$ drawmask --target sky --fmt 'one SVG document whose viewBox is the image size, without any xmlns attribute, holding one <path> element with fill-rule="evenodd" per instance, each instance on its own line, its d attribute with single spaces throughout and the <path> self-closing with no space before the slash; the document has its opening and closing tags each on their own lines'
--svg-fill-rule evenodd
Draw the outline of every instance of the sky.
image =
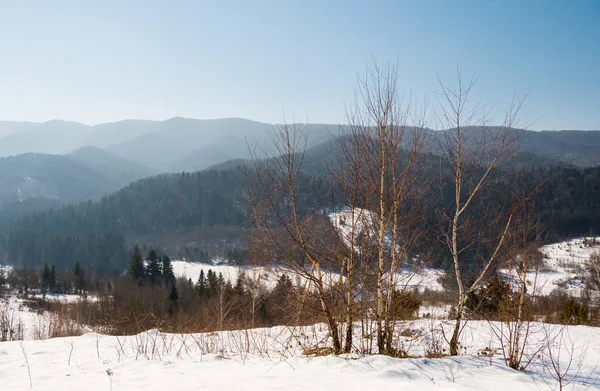
<svg viewBox="0 0 600 391">
<path fill-rule="evenodd" d="M 600 129 L 600 1 L 502 0 L 326 1 L 296 0 L 250 1 L 111 0 L 95 1 L 21 1 L 0 0 L 0 120 L 37 121 L 60 119 L 92 124 L 129 119 L 165 119 L 176 116 L 199 118 L 241 117 L 271 123 L 290 122 L 345 123 L 347 105 L 353 101 L 358 77 L 363 74 L 369 61 L 398 63 L 403 95 L 435 103 L 439 92 L 438 78 L 450 85 L 455 84 L 457 65 L 467 74 L 479 75 L 471 99 L 500 107 L 508 103 L 515 92 L 519 95 L 529 94 L 524 106 L 529 129 Z"/>
</svg>

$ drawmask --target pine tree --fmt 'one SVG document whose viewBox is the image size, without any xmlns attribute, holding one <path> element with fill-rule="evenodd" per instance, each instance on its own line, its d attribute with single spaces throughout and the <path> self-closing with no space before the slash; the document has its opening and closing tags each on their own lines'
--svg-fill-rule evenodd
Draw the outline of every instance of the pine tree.
<svg viewBox="0 0 600 391">
<path fill-rule="evenodd" d="M 49 267 L 47 263 L 44 263 L 44 264 L 41 275 L 41 287 L 43 295 L 45 296 L 49 287 L 50 271 Z"/>
<path fill-rule="evenodd" d="M 77 261 L 74 267 L 72 272 L 74 277 L 75 291 L 76 294 L 84 293 L 83 292 L 85 288 L 84 273 L 82 269 L 81 268 L 80 263 Z"/>
<path fill-rule="evenodd" d="M 170 316 L 172 316 L 177 309 L 178 307 L 179 294 L 177 289 L 176 284 L 172 284 L 170 288 L 168 298 L 167 297 L 168 303 L 167 302 L 168 308 L 169 317 Z"/>
<path fill-rule="evenodd" d="M 51 292 L 55 293 L 56 291 L 56 285 L 57 281 L 56 276 L 56 269 L 54 265 L 52 265 L 51 268 L 49 275 L 48 287 Z"/>
<path fill-rule="evenodd" d="M 217 292 L 218 286 L 218 279 L 216 274 L 210 269 L 209 269 L 207 274 L 208 288 L 208 296 L 211 297 L 215 296 Z"/>
<path fill-rule="evenodd" d="M 206 278 L 203 269 L 201 269 L 199 277 L 196 286 L 196 288 L 200 297 L 200 298 L 204 298 L 206 294 L 207 284 Z"/>
<path fill-rule="evenodd" d="M 158 285 L 161 281 L 162 278 L 161 265 L 159 262 L 159 258 L 154 250 L 151 250 L 148 255 L 148 262 L 146 268 L 146 276 L 149 281 L 151 285 Z"/>
<path fill-rule="evenodd" d="M 165 256 L 162 257 L 162 278 L 165 285 L 168 286 L 175 283 L 175 277 L 171 261 L 169 257 L 165 255 Z"/>
<path fill-rule="evenodd" d="M 245 291 L 242 274 L 240 274 L 237 279 L 236 282 L 236 284 L 234 288 L 235 295 L 239 297 L 243 297 L 245 295 Z"/>
<path fill-rule="evenodd" d="M 142 255 L 140 250 L 138 246 L 135 246 L 131 260 L 128 269 L 127 274 L 136 281 L 140 282 L 140 283 L 144 280 L 145 276 L 144 263 Z"/>
</svg>

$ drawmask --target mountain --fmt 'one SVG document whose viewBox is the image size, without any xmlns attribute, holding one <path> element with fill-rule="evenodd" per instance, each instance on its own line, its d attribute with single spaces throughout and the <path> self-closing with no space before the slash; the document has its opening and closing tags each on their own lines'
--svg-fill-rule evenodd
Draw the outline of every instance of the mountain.
<svg viewBox="0 0 600 391">
<path fill-rule="evenodd" d="M 571 164 L 580 167 L 600 166 L 600 131 L 579 131 L 565 130 L 563 131 L 553 131 L 527 132 L 526 143 L 529 151 L 545 157 L 553 159 L 565 164 Z"/>
<path fill-rule="evenodd" d="M 89 200 L 98 200 L 103 196 L 119 189 L 133 181 L 152 174 L 150 170 L 123 158 L 93 147 L 89 147 L 78 150 L 69 155 L 58 155 L 31 153 L 0 158 L 0 217 L 12 217 L 74 202 Z"/>
<path fill-rule="evenodd" d="M 0 137 L 5 137 L 14 134 L 22 132 L 36 125 L 35 123 L 29 122 L 1 121 L 0 122 Z"/>
<path fill-rule="evenodd" d="M 31 124 L 28 126 L 17 125 L 17 129 L 13 129 L 10 134 L 0 138 L 0 156 L 14 156 L 30 152 L 52 154 L 65 154 L 85 145 L 85 139 L 90 129 L 85 125 L 77 123 L 57 120 L 53 120 L 42 124 Z"/>
<path fill-rule="evenodd" d="M 192 152 L 179 159 L 173 163 L 170 164 L 168 171 L 173 172 L 180 172 L 184 171 L 193 172 L 205 169 L 221 162 L 226 162 L 231 160 L 234 158 L 226 152 L 213 145 L 214 146 L 206 146 Z"/>
<path fill-rule="evenodd" d="M 59 120 L 54 120 L 42 123 L 0 121 L 0 157 L 17 155 L 30 152 L 50 154 L 64 154 L 69 153 L 85 146 L 92 146 L 103 148 L 113 144 L 130 140 L 152 131 L 157 123 L 157 121 L 129 120 L 90 126 L 79 123 Z"/>
<path fill-rule="evenodd" d="M 135 139 L 114 145 L 107 148 L 111 152 L 134 159 L 139 163 L 163 172 L 196 171 L 232 159 L 249 158 L 254 151 L 262 156 L 262 151 L 257 150 L 257 146 L 263 146 L 268 143 L 271 132 L 278 126 L 243 119 L 235 118 L 212 120 L 200 120 L 184 118 L 173 118 L 158 123 L 153 132 L 145 134 Z M 316 145 L 332 138 L 332 134 L 337 132 L 339 126 L 335 125 L 307 124 L 308 146 Z M 130 156 L 133 149 L 145 152 L 134 157 Z"/>
<path fill-rule="evenodd" d="M 140 180 L 96 202 L 84 202 L 25 216 L 6 227 L 2 240 L 4 251 L 0 251 L 4 262 L 25 265 L 36 265 L 44 261 L 61 268 L 68 267 L 78 260 L 83 264 L 110 270 L 114 267 L 123 268 L 127 261 L 127 255 L 115 258 L 114 254 L 126 254 L 124 239 L 144 234 L 177 235 L 192 229 L 205 228 L 204 235 L 213 237 L 219 227 L 240 227 L 246 220 L 246 214 L 240 197 L 245 187 L 238 172 L 204 171 L 195 173 L 165 174 Z M 201 235 L 193 236 L 191 241 L 203 240 Z"/>
<path fill-rule="evenodd" d="M 158 174 L 149 168 L 137 163 L 99 148 L 88 146 L 79 149 L 67 155 L 71 159 L 78 162 L 111 179 L 111 180 L 124 186 L 136 180 L 146 177 Z"/>
<path fill-rule="evenodd" d="M 56 154 L 66 154 L 86 146 L 101 148 L 158 172 L 197 171 L 233 159 L 247 159 L 253 154 L 265 157 L 261 148 L 268 144 L 272 130 L 280 126 L 237 118 L 204 120 L 177 117 L 162 121 L 138 120 L 127 120 L 90 126 L 73 122 L 55 120 L 42 123 L 16 122 L 0 122 L 0 156 L 16 155 L 30 152 Z M 526 152 L 545 158 L 546 164 L 562 163 L 583 167 L 600 165 L 600 131 L 565 130 L 561 131 L 523 131 Z M 309 148 L 330 140 L 348 130 L 347 126 L 319 124 L 300 124 L 306 127 Z M 441 135 L 446 131 L 427 130 L 434 140 L 436 134 Z M 435 150 L 435 142 L 430 145 Z"/>
</svg>

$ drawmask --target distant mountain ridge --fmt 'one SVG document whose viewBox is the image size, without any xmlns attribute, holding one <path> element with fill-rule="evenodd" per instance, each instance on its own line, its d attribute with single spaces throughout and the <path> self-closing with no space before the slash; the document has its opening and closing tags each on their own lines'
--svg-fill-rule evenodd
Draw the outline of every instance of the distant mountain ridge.
<svg viewBox="0 0 600 391">
<path fill-rule="evenodd" d="M 93 147 L 88 147 L 76 151 L 68 155 L 58 155 L 35 153 L 28 153 L 10 157 L 0 158 L 0 217 L 9 217 L 75 202 L 90 200 L 98 200 L 105 195 L 118 190 L 135 180 L 155 174 L 152 170 L 103 150 Z"/>
<path fill-rule="evenodd" d="M 203 120 L 175 117 L 162 121 L 140 120 L 127 120 L 90 126 L 72 122 L 56 120 L 42 123 L 0 121 L 0 157 L 31 152 L 51 154 L 67 154 L 86 146 L 97 147 L 160 173 L 197 171 L 235 159 L 249 159 L 257 146 L 262 147 L 268 144 L 271 131 L 278 126 L 240 118 L 230 118 Z M 525 151 L 559 163 L 584 167 L 600 165 L 600 131 L 565 130 L 561 131 L 525 131 Z M 347 125 L 325 124 L 306 124 L 309 148 L 331 140 L 348 129 Z M 429 129 L 430 134 L 434 135 L 443 132 Z"/>
</svg>

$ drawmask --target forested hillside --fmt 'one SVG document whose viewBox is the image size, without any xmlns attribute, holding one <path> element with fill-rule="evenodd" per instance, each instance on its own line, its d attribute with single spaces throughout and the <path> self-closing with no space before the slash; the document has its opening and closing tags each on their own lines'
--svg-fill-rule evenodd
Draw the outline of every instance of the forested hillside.
<svg viewBox="0 0 600 391">
<path fill-rule="evenodd" d="M 186 243 L 202 243 L 195 251 L 202 251 L 207 242 L 188 233 L 195 231 L 214 232 L 214 236 L 210 235 L 210 241 L 231 240 L 232 231 L 220 235 L 215 227 L 250 227 L 247 217 L 247 189 L 255 179 L 252 170 L 237 164 L 228 169 L 164 175 L 140 180 L 97 202 L 87 202 L 33 214 L 16 220 L 3 227 L 3 262 L 26 265 L 55 264 L 58 268 L 71 267 L 77 260 L 87 266 L 110 269 L 124 266 L 127 260 L 126 238 L 163 237 L 168 239 L 143 243 L 149 246 L 168 243 L 175 245 L 184 238 Z M 508 181 L 516 181 L 528 191 L 540 183 L 544 183 L 536 197 L 541 213 L 545 237 L 554 240 L 559 238 L 600 232 L 600 168 L 581 169 L 566 167 L 532 169 Z M 307 169 L 312 175 L 303 175 L 300 204 L 309 209 L 332 210 L 344 205 L 334 197 L 337 190 L 318 175 L 325 157 L 313 151 Z M 434 203 L 424 198 L 423 203 L 429 212 L 422 216 L 433 235 L 438 230 Z M 428 246 L 435 246 L 435 236 L 428 239 Z M 509 183 L 502 185 L 506 188 L 513 186 Z M 432 181 L 428 186 L 436 186 Z"/>
</svg>

